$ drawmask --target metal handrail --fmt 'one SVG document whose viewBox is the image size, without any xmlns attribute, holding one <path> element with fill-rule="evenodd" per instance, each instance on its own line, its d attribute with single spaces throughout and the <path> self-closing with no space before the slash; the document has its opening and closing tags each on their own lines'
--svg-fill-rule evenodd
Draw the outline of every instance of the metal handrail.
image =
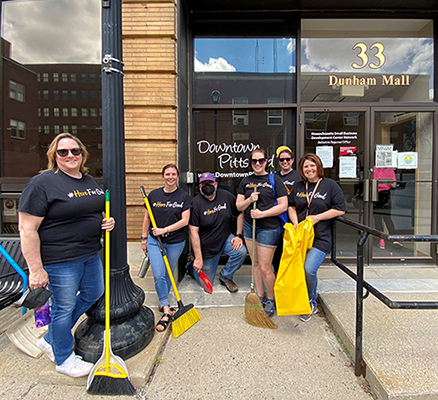
<svg viewBox="0 0 438 400">
<path fill-rule="evenodd" d="M 389 298 L 369 283 L 364 280 L 364 254 L 363 249 L 369 236 L 374 236 L 392 242 L 396 241 L 417 242 L 438 242 L 438 235 L 393 235 L 382 232 L 344 217 L 341 216 L 334 219 L 332 227 L 332 242 L 331 261 L 344 272 L 356 281 L 356 333 L 355 356 L 355 376 L 366 375 L 366 364 L 363 359 L 362 349 L 363 347 L 363 300 L 371 293 L 378 299 L 391 309 L 438 309 L 438 302 L 394 301 Z M 357 243 L 357 272 L 356 274 L 336 259 L 336 223 L 341 222 L 363 231 Z M 365 287 L 366 293 L 362 293 Z"/>
</svg>

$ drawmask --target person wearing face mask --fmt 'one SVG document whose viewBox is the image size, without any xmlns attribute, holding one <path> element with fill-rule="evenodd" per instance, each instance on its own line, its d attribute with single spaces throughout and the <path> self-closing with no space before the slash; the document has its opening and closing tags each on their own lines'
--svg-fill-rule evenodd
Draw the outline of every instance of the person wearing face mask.
<svg viewBox="0 0 438 400">
<path fill-rule="evenodd" d="M 230 192 L 223 190 L 218 190 L 215 175 L 205 171 L 199 178 L 199 185 L 200 193 L 193 199 L 192 210 L 189 225 L 189 229 L 193 252 L 195 258 L 187 266 L 188 271 L 199 284 L 199 272 L 202 270 L 213 284 L 221 255 L 227 255 L 228 259 L 219 276 L 219 281 L 229 292 L 234 293 L 238 291 L 238 287 L 233 280 L 234 273 L 242 266 L 247 253 L 243 239 L 243 214 L 236 209 L 236 198 Z M 232 235 L 232 216 L 237 217 L 237 235 Z"/>
</svg>

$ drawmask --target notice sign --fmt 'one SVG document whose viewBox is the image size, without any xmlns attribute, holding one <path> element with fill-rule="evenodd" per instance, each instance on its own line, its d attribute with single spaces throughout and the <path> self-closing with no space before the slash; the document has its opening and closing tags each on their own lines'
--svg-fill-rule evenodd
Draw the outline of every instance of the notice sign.
<svg viewBox="0 0 438 400">
<path fill-rule="evenodd" d="M 355 146 L 341 146 L 340 149 L 340 156 L 344 156 L 351 155 L 355 154 L 357 150 L 357 147 Z"/>
<path fill-rule="evenodd" d="M 333 147 L 331 146 L 317 146 L 316 149 L 316 153 L 320 158 L 322 162 L 323 166 L 323 168 L 332 168 L 333 166 Z"/>
<path fill-rule="evenodd" d="M 340 132 L 311 132 L 311 140 L 317 141 L 317 145 L 342 145 L 340 144 L 348 145 L 352 143 L 352 140 L 357 140 L 358 134 L 357 132 L 347 132 L 344 131 Z"/>
<path fill-rule="evenodd" d="M 339 178 L 356 178 L 356 176 L 357 157 L 353 156 L 343 156 L 339 157 Z"/>
<path fill-rule="evenodd" d="M 17 212 L 16 205 L 16 200 L 14 199 L 4 199 L 3 202 L 3 215 L 6 216 L 16 216 Z"/>
<path fill-rule="evenodd" d="M 394 144 L 390 144 L 386 145 L 376 145 L 376 159 L 375 166 L 379 168 L 392 168 L 396 167 L 394 158 L 393 149 Z"/>
<path fill-rule="evenodd" d="M 401 169 L 416 169 L 418 166 L 418 153 L 416 152 L 402 152 L 398 153 L 398 168 Z"/>
</svg>

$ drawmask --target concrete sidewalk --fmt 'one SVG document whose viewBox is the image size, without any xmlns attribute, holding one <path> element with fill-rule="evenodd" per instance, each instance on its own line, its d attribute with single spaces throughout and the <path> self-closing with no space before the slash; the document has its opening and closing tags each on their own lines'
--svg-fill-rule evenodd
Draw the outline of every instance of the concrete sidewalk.
<svg viewBox="0 0 438 400">
<path fill-rule="evenodd" d="M 437 343 L 438 313 L 434 311 L 390 310 L 371 297 L 365 300 L 364 325 L 364 358 L 367 364 L 367 380 L 355 377 L 353 366 L 348 353 L 353 354 L 354 332 L 354 282 L 334 266 L 323 266 L 319 271 L 321 312 L 308 323 L 301 322 L 298 317 L 274 317 L 278 330 L 268 330 L 252 327 L 245 321 L 243 305 L 250 283 L 249 270 L 246 265 L 235 278 L 240 292 L 231 294 L 215 280 L 214 294 L 206 295 L 192 278 L 186 276 L 178 288 L 185 304 L 193 303 L 201 315 L 201 320 L 175 340 L 170 335 L 170 329 L 163 334 L 156 333 L 150 345 L 138 355 L 126 361 L 131 381 L 138 388 L 137 399 L 246 399 L 251 398 L 274 399 L 372 399 L 377 395 L 379 399 L 438 399 Z M 53 364 L 44 356 L 36 360 L 22 353 L 11 344 L 4 333 L 5 326 L 19 316 L 19 310 L 10 308 L 0 312 L 0 399 L 57 399 L 76 400 L 96 398 L 86 394 L 86 378 L 74 379 L 55 372 Z M 366 278 L 388 296 L 400 300 L 436 300 L 438 296 L 438 269 L 421 267 L 366 268 Z M 138 263 L 131 262 L 131 273 L 135 282 L 146 291 L 145 305 L 156 311 L 157 299 L 149 272 L 145 279 L 137 278 Z M 328 321 L 335 327 L 334 333 Z M 342 345 L 335 335 L 342 339 Z"/>
</svg>

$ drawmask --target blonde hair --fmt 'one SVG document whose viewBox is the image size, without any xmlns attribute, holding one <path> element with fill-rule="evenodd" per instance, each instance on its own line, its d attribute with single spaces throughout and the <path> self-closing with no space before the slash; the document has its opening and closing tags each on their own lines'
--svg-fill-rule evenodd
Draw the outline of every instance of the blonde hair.
<svg viewBox="0 0 438 400">
<path fill-rule="evenodd" d="M 79 138 L 69 133 L 60 133 L 54 138 L 50 144 L 46 154 L 48 161 L 47 169 L 39 172 L 51 170 L 59 171 L 56 161 L 56 153 L 59 141 L 63 139 L 71 139 L 75 141 L 81 150 L 82 156 L 82 161 L 80 167 L 80 172 L 84 175 L 88 174 L 89 170 L 85 165 L 88 158 L 89 154 L 86 148 Z"/>
</svg>

